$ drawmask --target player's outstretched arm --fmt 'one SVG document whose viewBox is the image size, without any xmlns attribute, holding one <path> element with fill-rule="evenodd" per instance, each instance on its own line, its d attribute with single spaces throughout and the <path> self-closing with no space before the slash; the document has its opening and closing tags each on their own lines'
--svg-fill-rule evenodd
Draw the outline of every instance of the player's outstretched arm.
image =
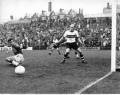
<svg viewBox="0 0 120 95">
<path fill-rule="evenodd" d="M 61 37 L 61 38 L 56 44 L 60 45 L 61 44 L 65 42 L 65 37 Z"/>
<path fill-rule="evenodd" d="M 63 36 L 59 41 L 53 44 L 52 43 L 52 47 L 56 49 L 57 48 L 59 47 L 61 43 L 65 42 L 65 38 Z"/>
</svg>

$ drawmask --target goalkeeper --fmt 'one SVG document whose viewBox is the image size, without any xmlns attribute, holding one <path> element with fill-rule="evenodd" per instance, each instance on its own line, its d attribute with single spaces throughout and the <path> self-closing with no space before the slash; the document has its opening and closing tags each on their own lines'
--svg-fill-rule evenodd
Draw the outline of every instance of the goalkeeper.
<svg viewBox="0 0 120 95">
<path fill-rule="evenodd" d="M 8 41 L 8 45 L 12 47 L 12 52 L 13 50 L 14 55 L 6 58 L 6 61 L 10 63 L 8 64 L 14 65 L 12 66 L 17 66 L 21 64 L 22 64 L 23 60 L 24 62 L 23 52 L 22 54 L 22 49 L 19 45 L 19 44 L 15 42 L 12 38 L 9 38 Z"/>
</svg>

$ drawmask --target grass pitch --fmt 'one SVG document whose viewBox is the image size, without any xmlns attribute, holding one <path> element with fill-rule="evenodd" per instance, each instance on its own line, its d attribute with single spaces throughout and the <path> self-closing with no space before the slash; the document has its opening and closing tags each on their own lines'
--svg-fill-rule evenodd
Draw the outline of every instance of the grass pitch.
<svg viewBox="0 0 120 95">
<path fill-rule="evenodd" d="M 83 53 L 88 63 L 89 64 L 82 64 L 80 59 L 76 59 L 74 52 L 71 52 L 70 57 L 65 64 L 60 64 L 61 60 L 62 60 L 64 51 L 62 49 L 62 55 L 58 55 L 57 51 L 56 53 L 55 51 L 51 56 L 49 55 L 47 50 L 42 50 L 36 51 L 38 50 L 32 51 L 25 51 L 24 49 L 24 54 L 25 60 L 23 64 L 23 65 L 26 69 L 26 70 L 25 74 L 21 75 L 16 75 L 14 71 L 15 68 L 11 66 L 10 67 L 6 61 L 5 63 L 5 58 L 12 54 L 12 53 L 7 54 L 4 52 L 0 53 L 0 93 L 9 94 L 71 94 L 76 92 L 88 84 L 92 81 L 98 79 L 103 76 L 110 71 L 110 66 L 111 60 L 110 51 L 90 50 L 83 50 Z M 78 63 L 80 63 L 80 66 L 77 66 Z"/>
</svg>

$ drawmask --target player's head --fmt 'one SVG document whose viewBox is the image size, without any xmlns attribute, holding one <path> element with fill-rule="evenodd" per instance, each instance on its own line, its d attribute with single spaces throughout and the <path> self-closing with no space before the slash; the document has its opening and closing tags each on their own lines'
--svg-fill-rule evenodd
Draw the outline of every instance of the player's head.
<svg viewBox="0 0 120 95">
<path fill-rule="evenodd" d="M 74 28 L 74 24 L 71 24 L 70 27 L 70 31 L 73 32 Z"/>
<path fill-rule="evenodd" d="M 8 44 L 11 44 L 13 41 L 13 39 L 11 38 L 8 39 Z"/>
</svg>

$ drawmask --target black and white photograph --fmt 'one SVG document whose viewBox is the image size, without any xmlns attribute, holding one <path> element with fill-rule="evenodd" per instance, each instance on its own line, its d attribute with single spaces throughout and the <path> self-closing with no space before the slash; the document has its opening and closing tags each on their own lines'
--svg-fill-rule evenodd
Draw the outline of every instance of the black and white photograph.
<svg viewBox="0 0 120 95">
<path fill-rule="evenodd" d="M 0 0 L 0 94 L 120 94 L 120 51 L 120 0 Z"/>
</svg>

